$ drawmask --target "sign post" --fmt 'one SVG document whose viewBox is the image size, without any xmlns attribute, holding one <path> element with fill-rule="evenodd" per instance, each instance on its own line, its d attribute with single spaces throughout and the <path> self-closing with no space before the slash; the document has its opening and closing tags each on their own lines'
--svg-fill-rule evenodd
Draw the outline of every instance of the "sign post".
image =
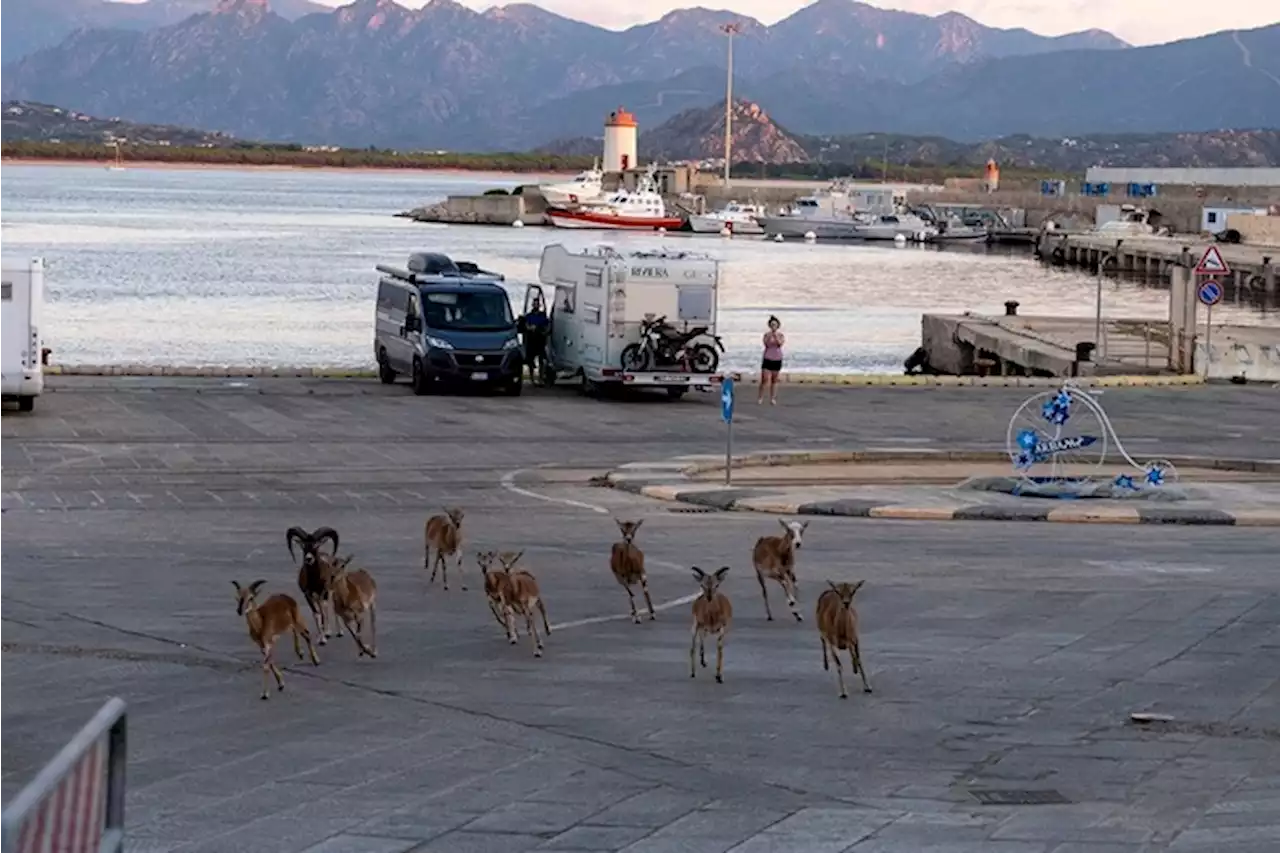
<svg viewBox="0 0 1280 853">
<path fill-rule="evenodd" d="M 726 444 L 725 485 L 731 485 L 732 461 L 732 427 L 735 398 L 734 393 L 734 381 L 731 377 L 726 375 L 722 380 L 721 389 L 721 396 L 722 418 L 727 427 Z"/>
<path fill-rule="evenodd" d="M 1231 271 L 1229 266 L 1223 257 L 1217 245 L 1210 244 L 1205 250 L 1194 270 L 1194 275 L 1209 277 L 1197 284 L 1196 293 L 1198 301 L 1207 307 L 1206 318 L 1204 378 L 1208 379 L 1211 356 L 1210 346 L 1212 306 L 1220 302 L 1224 294 L 1224 287 L 1215 277 L 1228 275 Z"/>
<path fill-rule="evenodd" d="M 1213 279 L 1209 279 L 1199 284 L 1197 291 L 1197 298 L 1206 308 L 1205 351 L 1204 378 L 1208 380 L 1209 376 L 1211 333 L 1211 323 L 1212 307 L 1222 299 L 1223 293 L 1223 287 L 1219 282 Z"/>
</svg>

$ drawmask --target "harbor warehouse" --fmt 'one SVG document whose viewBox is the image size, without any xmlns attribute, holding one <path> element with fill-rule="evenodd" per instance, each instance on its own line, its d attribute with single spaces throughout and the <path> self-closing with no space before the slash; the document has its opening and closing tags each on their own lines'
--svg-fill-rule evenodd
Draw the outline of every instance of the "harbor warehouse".
<svg viewBox="0 0 1280 853">
<path fill-rule="evenodd" d="M 1274 188 L 1280 191 L 1280 168 L 1271 167 L 1209 168 L 1100 167 L 1096 166 L 1087 169 L 1085 179 L 1089 183 L 1109 183 L 1114 186 L 1123 186 L 1131 183 L 1146 184 L 1151 183 L 1159 187 L 1194 186 Z"/>
</svg>

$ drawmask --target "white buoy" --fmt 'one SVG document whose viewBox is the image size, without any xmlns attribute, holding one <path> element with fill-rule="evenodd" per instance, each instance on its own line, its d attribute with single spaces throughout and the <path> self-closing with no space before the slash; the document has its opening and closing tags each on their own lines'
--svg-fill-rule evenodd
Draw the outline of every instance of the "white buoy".
<svg viewBox="0 0 1280 853">
<path fill-rule="evenodd" d="M 900 233 L 895 235 L 894 240 L 894 244 L 897 246 L 904 246 L 907 241 L 906 236 Z"/>
<path fill-rule="evenodd" d="M 661 236 L 665 236 L 668 230 L 664 227 L 659 227 L 656 232 Z"/>
<path fill-rule="evenodd" d="M 775 235 L 774 242 L 780 243 L 784 242 L 784 236 L 780 233 Z"/>
<path fill-rule="evenodd" d="M 732 237 L 732 230 L 727 224 L 721 227 L 720 236 L 725 237 Z"/>
<path fill-rule="evenodd" d="M 804 234 L 804 240 L 807 242 L 816 242 L 817 236 L 814 231 L 809 231 Z"/>
<path fill-rule="evenodd" d="M 525 223 L 519 219 L 515 219 L 512 224 L 512 227 L 517 228 L 521 228 L 525 227 Z"/>
</svg>

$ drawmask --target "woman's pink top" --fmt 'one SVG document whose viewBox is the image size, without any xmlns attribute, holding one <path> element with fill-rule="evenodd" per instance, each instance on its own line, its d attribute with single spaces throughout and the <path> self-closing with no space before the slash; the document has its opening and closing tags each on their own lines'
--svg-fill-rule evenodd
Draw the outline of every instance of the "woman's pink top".
<svg viewBox="0 0 1280 853">
<path fill-rule="evenodd" d="M 765 333 L 763 337 L 764 349 L 763 358 L 767 360 L 776 361 L 782 360 L 783 356 L 783 352 L 782 348 L 785 342 L 785 337 L 783 333 L 770 331 Z"/>
</svg>

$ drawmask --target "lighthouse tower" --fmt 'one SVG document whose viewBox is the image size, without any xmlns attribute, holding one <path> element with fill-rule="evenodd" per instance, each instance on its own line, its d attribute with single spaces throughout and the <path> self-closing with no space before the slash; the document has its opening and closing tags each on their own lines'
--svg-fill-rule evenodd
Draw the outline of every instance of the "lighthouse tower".
<svg viewBox="0 0 1280 853">
<path fill-rule="evenodd" d="M 615 111 L 610 113 L 606 119 L 604 133 L 604 150 L 602 170 L 607 173 L 617 173 L 638 167 L 637 148 L 637 123 L 634 115 L 620 107 Z"/>
</svg>

